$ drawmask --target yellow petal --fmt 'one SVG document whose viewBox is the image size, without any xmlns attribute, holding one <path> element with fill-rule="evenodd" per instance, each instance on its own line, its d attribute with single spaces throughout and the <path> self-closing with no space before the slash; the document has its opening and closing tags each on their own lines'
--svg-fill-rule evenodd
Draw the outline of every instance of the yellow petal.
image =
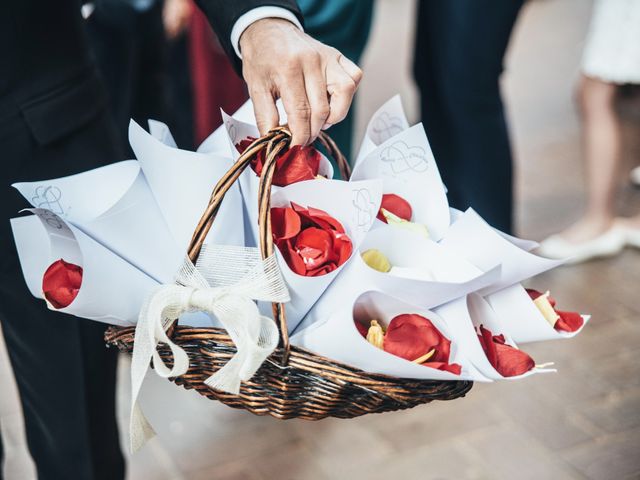
<svg viewBox="0 0 640 480">
<path fill-rule="evenodd" d="M 373 269 L 384 273 L 389 272 L 391 268 L 391 264 L 385 255 L 380 251 L 376 249 L 370 249 L 365 251 L 361 253 L 362 258 L 367 265 Z"/>
<path fill-rule="evenodd" d="M 397 216 L 391 212 L 383 208 L 380 209 L 388 224 L 394 226 L 406 229 L 417 233 L 424 236 L 424 237 L 429 238 L 429 232 L 426 225 L 412 222 L 408 221 Z"/>
<path fill-rule="evenodd" d="M 560 318 L 553 308 L 548 299 L 550 292 L 548 291 L 534 300 L 534 304 L 536 305 L 540 312 L 552 327 L 554 327 L 556 322 Z"/>
<path fill-rule="evenodd" d="M 431 358 L 435 353 L 436 352 L 435 348 L 434 348 L 429 351 L 429 352 L 422 356 L 412 361 L 414 363 L 421 364 L 425 362 Z"/>
<path fill-rule="evenodd" d="M 368 330 L 366 338 L 367 341 L 378 348 L 382 349 L 384 340 L 384 332 L 382 328 L 376 320 L 371 320 L 369 329 Z"/>
</svg>

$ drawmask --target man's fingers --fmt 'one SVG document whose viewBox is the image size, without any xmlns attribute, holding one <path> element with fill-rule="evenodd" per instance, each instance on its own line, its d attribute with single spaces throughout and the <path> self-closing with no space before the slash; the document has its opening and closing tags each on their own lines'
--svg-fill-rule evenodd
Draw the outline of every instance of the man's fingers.
<svg viewBox="0 0 640 480">
<path fill-rule="evenodd" d="M 306 60 L 304 67 L 304 82 L 309 104 L 311 109 L 310 124 L 310 141 L 316 140 L 329 115 L 330 109 L 325 74 L 322 65 L 322 60 L 319 54 Z"/>
<path fill-rule="evenodd" d="M 362 77 L 362 73 L 358 67 L 343 56 L 340 56 L 337 61 L 327 66 L 327 90 L 330 96 L 330 114 L 326 121 L 324 129 L 343 120 L 346 116 L 348 112 L 358 85 Z M 344 67 L 348 67 L 347 71 Z"/>
<path fill-rule="evenodd" d="M 254 106 L 254 110 L 257 124 L 260 134 L 264 135 L 271 129 L 279 125 L 279 116 L 273 95 L 269 89 L 262 87 L 255 87 L 250 92 L 250 96 Z"/>
<path fill-rule="evenodd" d="M 311 110 L 308 100 L 302 68 L 297 69 L 291 69 L 287 71 L 286 75 L 282 77 L 280 82 L 277 86 L 287 115 L 287 121 L 292 134 L 292 145 L 304 145 L 308 144 L 311 138 L 310 122 Z"/>
</svg>

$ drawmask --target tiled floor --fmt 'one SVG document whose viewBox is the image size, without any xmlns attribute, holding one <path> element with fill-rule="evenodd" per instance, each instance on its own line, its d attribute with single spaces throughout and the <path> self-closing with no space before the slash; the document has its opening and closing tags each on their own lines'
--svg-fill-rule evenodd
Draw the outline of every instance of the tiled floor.
<svg viewBox="0 0 640 480">
<path fill-rule="evenodd" d="M 319 422 L 279 421 L 233 410 L 175 387 L 150 374 L 142 395 L 142 405 L 160 435 L 129 461 L 129 479 L 303 480 L 446 479 L 596 479 L 640 479 L 640 377 L 638 373 L 640 350 L 640 251 L 627 251 L 616 259 L 560 269 L 532 280 L 531 286 L 552 290 L 566 308 L 592 312 L 593 320 L 580 336 L 572 340 L 528 345 L 527 349 L 538 362 L 555 361 L 559 373 L 490 385 L 476 385 L 465 399 L 419 407 L 409 411 L 344 420 L 326 420 Z M 519 21 L 508 59 L 504 85 L 513 129 L 518 171 L 517 189 L 520 235 L 538 240 L 576 218 L 582 196 L 578 122 L 571 98 L 590 7 L 587 0 L 538 0 L 529 2 Z M 365 67 L 366 76 L 359 104 L 360 119 L 364 119 L 384 100 L 399 91 L 411 115 L 415 117 L 415 94 L 408 79 L 413 1 L 381 0 Z M 640 120 L 626 120 L 630 143 L 625 152 L 630 160 L 640 160 Z M 121 424 L 124 433 L 128 406 L 127 359 L 123 358 L 120 390 Z M 640 211 L 640 192 L 627 187 L 621 199 L 624 212 Z"/>
</svg>

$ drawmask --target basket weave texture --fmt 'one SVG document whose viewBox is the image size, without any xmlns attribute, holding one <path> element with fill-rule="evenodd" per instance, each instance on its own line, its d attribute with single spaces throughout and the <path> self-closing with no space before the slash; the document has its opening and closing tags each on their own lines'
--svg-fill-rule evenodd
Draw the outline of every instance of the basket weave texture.
<svg viewBox="0 0 640 480">
<path fill-rule="evenodd" d="M 263 364 L 250 381 L 243 382 L 239 394 L 230 394 L 209 388 L 204 381 L 229 361 L 236 351 L 234 344 L 223 328 L 195 328 L 176 324 L 170 328 L 169 335 L 173 342 L 184 349 L 190 360 L 188 372 L 171 380 L 187 389 L 194 389 L 203 396 L 260 415 L 269 415 L 282 419 L 297 418 L 316 420 L 328 417 L 351 418 L 370 413 L 379 413 L 410 408 L 436 400 L 451 400 L 465 395 L 473 385 L 471 381 L 446 381 L 405 379 L 368 373 L 291 345 L 288 337 L 284 304 L 274 304 L 273 310 L 280 334 L 280 343 L 277 349 Z M 270 214 L 270 192 L 277 156 L 290 145 L 291 136 L 286 127 L 278 127 L 252 143 L 214 188 L 210 201 L 195 231 L 188 250 L 189 257 L 195 263 L 225 194 L 259 151 L 264 150 L 265 158 L 259 189 L 260 248 L 264 259 L 273 253 Z M 115 346 L 124 352 L 132 352 L 136 327 L 110 327 L 105 334 L 106 344 Z M 330 138 L 322 134 L 319 140 L 335 159 L 344 178 L 348 178 L 350 173 L 347 161 Z M 172 365 L 172 354 L 162 343 L 157 349 L 166 364 Z"/>
</svg>

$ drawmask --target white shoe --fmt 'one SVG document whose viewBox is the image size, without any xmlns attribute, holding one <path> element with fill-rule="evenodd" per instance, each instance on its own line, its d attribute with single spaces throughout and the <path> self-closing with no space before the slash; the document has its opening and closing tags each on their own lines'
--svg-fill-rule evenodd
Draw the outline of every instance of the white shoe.
<svg viewBox="0 0 640 480">
<path fill-rule="evenodd" d="M 631 183 L 635 185 L 640 187 L 640 166 L 638 166 L 631 170 L 630 175 L 630 177 Z"/>
<path fill-rule="evenodd" d="M 602 234 L 588 241 L 580 243 L 570 243 L 558 235 L 553 235 L 542 241 L 538 249 L 539 254 L 546 257 L 559 259 L 566 258 L 566 264 L 573 264 L 580 263 L 595 258 L 612 256 L 617 254 L 623 250 L 626 241 L 628 241 L 627 235 L 619 228 L 611 228 Z"/>
<path fill-rule="evenodd" d="M 626 244 L 631 247 L 640 248 L 640 228 L 636 228 L 628 227 L 621 225 L 614 227 L 619 231 L 620 231 Z"/>
</svg>

